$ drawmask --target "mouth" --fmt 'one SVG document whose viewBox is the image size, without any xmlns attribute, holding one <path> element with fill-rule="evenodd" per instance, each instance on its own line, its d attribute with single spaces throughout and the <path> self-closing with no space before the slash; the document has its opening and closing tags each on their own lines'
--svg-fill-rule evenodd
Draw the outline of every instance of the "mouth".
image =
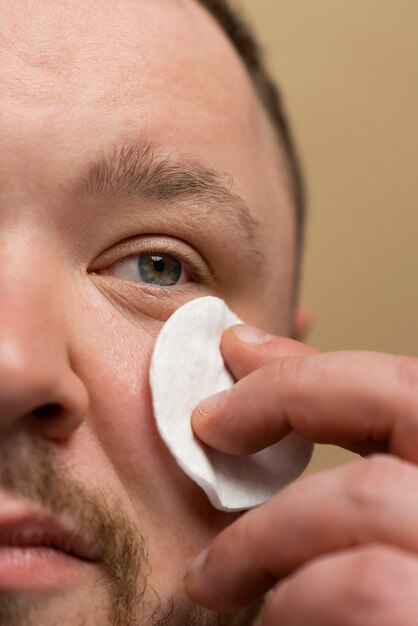
<svg viewBox="0 0 418 626">
<path fill-rule="evenodd" d="M 32 587 L 56 586 L 78 582 L 82 571 L 95 566 L 100 560 L 100 553 L 90 538 L 79 532 L 72 521 L 66 517 L 60 518 L 24 502 L 0 499 L 0 588 Z"/>
<path fill-rule="evenodd" d="M 54 519 L 37 518 L 32 516 L 30 518 L 17 520 L 6 526 L 2 526 L 0 521 L 0 547 L 27 547 L 38 548 L 42 547 L 52 549 L 82 560 L 93 561 L 97 561 L 97 555 L 89 546 L 83 538 L 65 528 Z"/>
</svg>

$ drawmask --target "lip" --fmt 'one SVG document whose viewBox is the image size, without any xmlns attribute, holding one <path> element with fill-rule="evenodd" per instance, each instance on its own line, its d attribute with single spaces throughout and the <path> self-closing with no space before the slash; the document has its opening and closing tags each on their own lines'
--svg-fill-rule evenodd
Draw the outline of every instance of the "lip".
<svg viewBox="0 0 418 626">
<path fill-rule="evenodd" d="M 0 497 L 0 548 L 49 548 L 81 560 L 96 562 L 100 560 L 100 553 L 90 538 L 79 532 L 74 523 L 68 516 L 58 517 L 25 501 L 11 500 Z"/>
</svg>

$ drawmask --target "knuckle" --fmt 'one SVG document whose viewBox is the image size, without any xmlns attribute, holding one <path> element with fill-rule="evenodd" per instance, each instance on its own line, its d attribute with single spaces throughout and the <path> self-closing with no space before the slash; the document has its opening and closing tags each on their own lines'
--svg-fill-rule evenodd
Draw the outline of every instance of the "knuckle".
<svg viewBox="0 0 418 626">
<path fill-rule="evenodd" d="M 310 361 L 307 358 L 298 356 L 287 356 L 283 358 L 277 359 L 270 364 L 271 370 L 267 370 L 267 375 L 271 372 L 271 379 L 279 386 L 282 398 L 293 398 L 292 405 L 295 405 L 295 399 L 298 397 L 299 391 L 309 384 L 312 370 Z M 299 407 L 298 412 L 298 418 L 302 423 L 303 412 Z M 291 414 L 287 416 L 291 419 Z M 293 412 L 296 410 L 294 407 Z"/>
<path fill-rule="evenodd" d="M 279 381 L 282 379 L 286 379 L 286 385 L 296 384 L 304 373 L 305 361 L 302 357 L 296 356 L 285 356 L 285 357 L 277 359 L 270 364 L 270 366 L 274 371 L 275 378 Z"/>
<path fill-rule="evenodd" d="M 360 462 L 352 465 L 347 474 L 346 489 L 346 494 L 349 499 L 351 504 L 360 509 L 362 513 L 369 511 L 371 515 L 376 516 L 379 508 L 387 505 L 387 500 L 392 490 L 394 485 L 398 488 L 410 472 L 410 468 L 408 464 L 396 457 L 382 454 L 375 454 Z"/>
<path fill-rule="evenodd" d="M 398 554 L 396 550 L 387 546 L 374 545 L 362 549 L 351 561 L 347 594 L 349 603 L 367 612 L 368 609 L 375 610 L 377 606 L 388 605 L 398 594 L 399 584 L 404 578 L 404 559 Z"/>
<path fill-rule="evenodd" d="M 412 357 L 399 357 L 398 370 L 398 379 L 402 387 L 409 391 L 412 391 L 418 403 L 418 358 Z"/>
</svg>

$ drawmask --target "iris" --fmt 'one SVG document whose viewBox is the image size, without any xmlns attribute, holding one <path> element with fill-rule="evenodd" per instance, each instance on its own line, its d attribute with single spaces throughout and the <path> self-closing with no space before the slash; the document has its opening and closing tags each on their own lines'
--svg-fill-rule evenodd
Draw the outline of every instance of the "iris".
<svg viewBox="0 0 418 626">
<path fill-rule="evenodd" d="M 149 253 L 141 253 L 138 259 L 138 268 L 142 280 L 146 283 L 162 286 L 169 286 L 174 285 L 180 280 L 182 272 L 182 263 L 174 256 L 167 254 L 158 255 Z"/>
</svg>

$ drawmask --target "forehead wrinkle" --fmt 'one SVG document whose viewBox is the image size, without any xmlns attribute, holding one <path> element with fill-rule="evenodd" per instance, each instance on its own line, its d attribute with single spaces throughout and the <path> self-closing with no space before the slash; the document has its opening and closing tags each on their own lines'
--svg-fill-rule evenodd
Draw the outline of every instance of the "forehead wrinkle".
<svg viewBox="0 0 418 626">
<path fill-rule="evenodd" d="M 255 229 L 258 223 L 251 213 L 244 200 L 232 190 L 233 182 L 232 176 L 220 173 L 195 161 L 175 161 L 168 155 L 159 154 L 149 143 L 133 142 L 114 147 L 109 153 L 102 151 L 96 159 L 88 165 L 85 172 L 77 180 L 75 185 L 76 193 L 89 199 L 119 200 L 125 198 L 137 198 L 155 203 L 171 204 L 192 201 L 202 209 L 216 218 L 220 217 L 234 227 L 238 226 L 242 236 L 250 247 L 250 251 L 258 265 L 265 260 L 263 254 L 255 245 L 257 239 Z M 225 210 L 225 206 L 233 210 Z"/>
</svg>

